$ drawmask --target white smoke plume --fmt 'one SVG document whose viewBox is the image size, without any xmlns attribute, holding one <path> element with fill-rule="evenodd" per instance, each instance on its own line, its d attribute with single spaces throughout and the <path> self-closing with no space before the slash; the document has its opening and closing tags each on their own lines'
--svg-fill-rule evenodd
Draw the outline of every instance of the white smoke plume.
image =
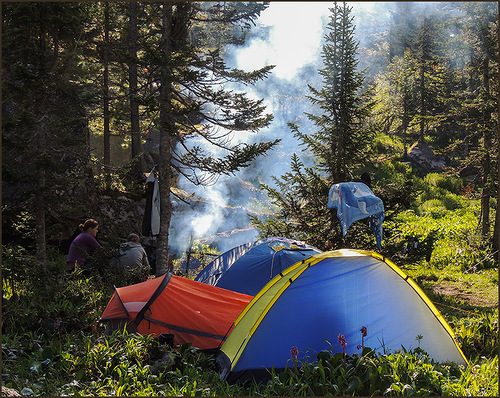
<svg viewBox="0 0 500 398">
<path fill-rule="evenodd" d="M 222 176 L 215 185 L 207 187 L 194 187 L 185 181 L 180 181 L 181 188 L 204 199 L 206 204 L 195 211 L 186 210 L 175 214 L 172 222 L 171 245 L 178 253 L 187 250 L 191 239 L 207 238 L 221 232 L 240 229 L 246 233 L 229 235 L 219 246 L 222 251 L 257 238 L 257 232 L 248 230 L 249 220 L 246 214 L 249 204 L 255 197 L 265 200 L 258 188 L 259 183 L 272 184 L 272 176 L 278 177 L 289 170 L 290 157 L 292 153 L 302 154 L 302 149 L 288 127 L 287 122 L 296 122 L 303 132 L 311 132 L 314 127 L 305 116 L 304 112 L 315 113 L 313 107 L 305 97 L 309 92 L 307 84 L 317 87 L 322 83 L 317 71 L 321 66 L 321 52 L 326 25 L 333 2 L 272 2 L 258 19 L 257 26 L 248 34 L 249 40 L 245 46 L 231 47 L 225 51 L 228 66 L 250 71 L 269 65 L 275 65 L 271 76 L 252 87 L 230 87 L 236 90 L 244 91 L 253 98 L 263 98 L 269 112 L 275 116 L 270 126 L 256 135 L 252 134 L 235 135 L 235 143 L 241 141 L 281 139 L 281 144 L 267 155 L 257 158 L 251 166 L 231 176 Z M 390 15 L 384 3 L 352 2 L 354 17 L 371 21 L 378 17 L 376 24 L 362 30 L 355 19 L 357 39 L 361 48 L 384 29 Z M 254 189 L 248 189 L 249 185 L 245 181 L 252 183 Z M 365 66 L 360 59 L 360 67 Z"/>
</svg>

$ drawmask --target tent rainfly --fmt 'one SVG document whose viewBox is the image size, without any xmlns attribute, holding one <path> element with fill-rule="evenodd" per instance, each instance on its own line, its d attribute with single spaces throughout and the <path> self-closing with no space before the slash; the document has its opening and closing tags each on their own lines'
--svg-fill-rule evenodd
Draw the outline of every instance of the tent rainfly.
<svg viewBox="0 0 500 398">
<path fill-rule="evenodd" d="M 227 251 L 207 265 L 197 276 L 194 280 L 249 295 L 255 295 L 275 276 L 290 266 L 320 252 L 320 250 L 299 241 L 278 237 L 272 237 L 245 244 Z"/>
<path fill-rule="evenodd" d="M 372 252 L 345 249 L 317 254 L 288 268 L 274 277 L 252 300 L 235 321 L 232 330 L 217 356 L 217 362 L 221 370 L 221 377 L 235 380 L 265 374 L 267 369 L 284 369 L 290 362 L 293 351 L 299 361 L 308 361 L 321 351 L 333 348 L 334 352 L 342 352 L 338 339 L 340 334 L 345 337 L 347 354 L 359 353 L 358 346 L 361 342 L 361 328 L 366 327 L 367 334 L 363 343 L 379 353 L 398 350 L 402 348 L 411 349 L 419 344 L 435 361 L 466 364 L 466 360 L 456 341 L 453 332 L 442 316 L 418 285 L 393 263 L 379 254 Z"/>
<path fill-rule="evenodd" d="M 177 345 L 188 343 L 201 349 L 216 349 L 221 345 L 235 319 L 253 297 L 197 282 L 168 273 L 153 279 L 129 286 L 116 288 L 100 320 L 114 328 L 125 323 L 130 330 L 143 334 L 169 334 L 173 335 L 173 342 Z"/>
</svg>

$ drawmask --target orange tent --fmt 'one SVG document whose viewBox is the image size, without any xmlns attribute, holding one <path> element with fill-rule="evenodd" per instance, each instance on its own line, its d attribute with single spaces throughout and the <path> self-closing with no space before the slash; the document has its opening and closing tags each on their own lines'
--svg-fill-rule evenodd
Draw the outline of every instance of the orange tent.
<svg viewBox="0 0 500 398">
<path fill-rule="evenodd" d="M 234 321 L 241 312 L 251 300 L 252 296 L 212 286 L 167 273 L 159 277 L 136 284 L 116 289 L 101 317 L 101 321 L 108 322 L 113 326 L 117 326 L 122 323 L 127 323 L 129 330 L 136 331 L 141 334 L 173 334 L 174 344 L 190 343 L 201 349 L 211 349 L 218 348 L 223 342 Z"/>
</svg>

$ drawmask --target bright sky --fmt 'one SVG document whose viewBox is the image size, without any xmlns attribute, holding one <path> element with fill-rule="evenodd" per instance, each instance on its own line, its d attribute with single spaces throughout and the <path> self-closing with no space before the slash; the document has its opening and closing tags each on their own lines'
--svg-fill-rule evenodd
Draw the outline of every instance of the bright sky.
<svg viewBox="0 0 500 398">
<path fill-rule="evenodd" d="M 324 33 L 322 27 L 322 17 L 327 18 L 333 3 L 329 2 L 271 2 L 269 6 L 261 15 L 257 22 L 265 26 L 271 26 L 269 41 L 264 41 L 260 39 L 253 40 L 247 47 L 238 51 L 236 55 L 236 67 L 245 70 L 254 70 L 269 64 L 276 65 L 272 73 L 277 77 L 288 80 L 293 78 L 301 66 L 308 63 L 308 59 L 313 60 L 320 50 L 320 42 Z M 348 4 L 359 9 L 368 10 L 373 7 L 373 2 L 349 2 Z"/>
</svg>

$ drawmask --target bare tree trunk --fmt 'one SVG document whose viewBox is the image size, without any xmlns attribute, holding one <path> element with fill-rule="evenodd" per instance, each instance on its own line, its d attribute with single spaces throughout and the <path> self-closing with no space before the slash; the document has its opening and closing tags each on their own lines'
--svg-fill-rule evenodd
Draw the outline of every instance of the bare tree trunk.
<svg viewBox="0 0 500 398">
<path fill-rule="evenodd" d="M 138 78 L 137 77 L 137 43 L 138 39 L 137 22 L 137 1 L 130 1 L 128 8 L 129 20 L 129 38 L 128 42 L 129 46 L 129 61 L 128 65 L 129 77 L 129 92 L 130 110 L 131 132 L 131 153 L 132 159 L 136 159 L 142 153 L 142 148 L 139 119 L 139 107 L 137 97 Z M 137 175 L 141 175 L 144 169 L 142 156 L 138 161 L 136 168 Z"/>
<path fill-rule="evenodd" d="M 403 150 L 404 148 L 403 159 L 404 161 L 408 160 L 408 142 L 407 131 L 409 123 L 407 106 L 405 103 L 404 107 L 404 111 L 402 120 L 403 140 Z"/>
<path fill-rule="evenodd" d="M 46 239 L 45 200 L 46 178 L 46 172 L 43 165 L 38 168 L 37 179 L 37 195 L 34 199 L 35 203 L 36 235 L 36 261 L 40 269 L 44 272 L 46 271 L 46 262 L 47 258 L 46 251 Z M 46 125 L 46 116 L 43 109 L 43 98 L 46 96 L 42 96 L 40 103 L 35 105 L 35 109 L 41 109 L 39 115 L 42 115 L 38 124 L 38 142 L 41 160 L 45 157 L 47 148 Z M 45 57 L 46 49 L 46 35 L 44 19 L 44 6 L 40 6 L 40 31 L 39 44 L 40 48 L 39 59 L 39 65 L 40 77 L 45 78 L 46 61 Z"/>
<path fill-rule="evenodd" d="M 42 169 L 40 169 L 38 176 L 39 191 L 35 201 L 36 210 L 36 259 L 37 263 L 41 270 L 45 272 L 46 268 L 47 255 L 46 254 L 46 236 L 45 201 L 43 191 L 45 188 L 45 171 Z"/>
<path fill-rule="evenodd" d="M 490 198 L 491 194 L 489 184 L 490 165 L 490 161 L 489 150 L 486 150 L 483 161 L 483 174 L 482 183 L 483 185 L 481 199 L 481 233 L 483 240 L 487 239 L 489 235 L 490 229 Z M 487 140 L 487 132 L 484 132 L 484 140 L 489 141 L 490 149 L 491 147 L 491 140 Z"/>
<path fill-rule="evenodd" d="M 482 184 L 483 185 L 481 199 L 481 212 L 482 216 L 481 223 L 481 233 L 483 240 L 486 240 L 490 234 L 490 198 L 491 194 L 490 189 L 491 160 L 490 155 L 490 149 L 492 146 L 489 128 L 490 123 L 489 116 L 490 115 L 485 112 L 483 116 L 484 129 L 483 136 L 484 154 L 482 164 L 483 173 Z M 487 56 L 483 61 L 483 83 L 486 100 L 488 100 L 490 94 L 489 91 L 489 60 Z"/>
<path fill-rule="evenodd" d="M 157 275 L 164 273 L 168 270 L 169 256 L 169 231 L 172 209 L 172 205 L 170 195 L 170 190 L 172 182 L 171 156 L 172 138 L 175 126 L 172 117 L 172 108 L 171 104 L 172 92 L 171 57 L 172 53 L 172 3 L 168 2 L 162 2 L 162 35 L 160 47 L 162 56 L 161 75 L 160 104 L 160 124 L 159 175 L 160 197 L 160 230 L 159 234 L 156 271 Z"/>
<path fill-rule="evenodd" d="M 2 3 L 0 3 L 0 13 L 2 17 L 0 28 L 0 32 L 5 32 L 4 28 L 5 22 L 5 14 L 3 11 L 2 7 Z M 0 175 L 3 176 L 3 151 L 0 150 Z M 3 209 L 3 203 L 2 199 L 3 197 L 1 184 L 0 186 L 0 208 Z M 3 104 L 3 97 L 2 90 L 0 90 L 0 104 Z M 0 233 L 0 247 L 3 247 L 2 233 Z M 3 322 L 0 318 L 0 328 L 2 328 L 3 324 Z M 1 49 L 0 52 L 1 54 Z M 0 113 L 1 115 L 1 110 Z"/>
<path fill-rule="evenodd" d="M 498 120 L 500 116 L 500 68 L 497 68 L 497 135 L 497 146 L 496 150 L 497 156 L 497 200 L 496 213 L 494 233 L 493 250 L 497 252 L 497 265 L 500 264 L 500 195 L 500 120 Z M 500 1 L 498 1 L 497 36 L 497 43 L 500 43 Z M 497 48 L 497 57 L 498 65 L 500 65 L 500 50 Z"/>
<path fill-rule="evenodd" d="M 46 171 L 43 165 L 38 169 L 37 178 L 37 194 L 35 200 L 36 237 L 36 260 L 39 267 L 44 273 L 46 270 L 46 263 L 47 259 L 46 248 L 46 202 L 45 198 L 46 184 Z M 43 159 L 46 155 L 47 147 L 46 124 L 46 115 L 44 115 L 40 124 L 39 122 L 38 143 L 40 152 L 39 156 Z"/>
<path fill-rule="evenodd" d="M 424 140 L 425 128 L 426 106 L 425 101 L 425 60 L 423 56 L 422 56 L 420 68 L 419 86 L 420 92 L 420 125 L 419 140 L 422 141 Z"/>
<path fill-rule="evenodd" d="M 104 0 L 104 37 L 103 60 L 104 71 L 103 72 L 103 158 L 106 185 L 109 189 L 111 184 L 110 173 L 110 123 L 109 100 L 109 25 L 109 0 Z"/>
</svg>

